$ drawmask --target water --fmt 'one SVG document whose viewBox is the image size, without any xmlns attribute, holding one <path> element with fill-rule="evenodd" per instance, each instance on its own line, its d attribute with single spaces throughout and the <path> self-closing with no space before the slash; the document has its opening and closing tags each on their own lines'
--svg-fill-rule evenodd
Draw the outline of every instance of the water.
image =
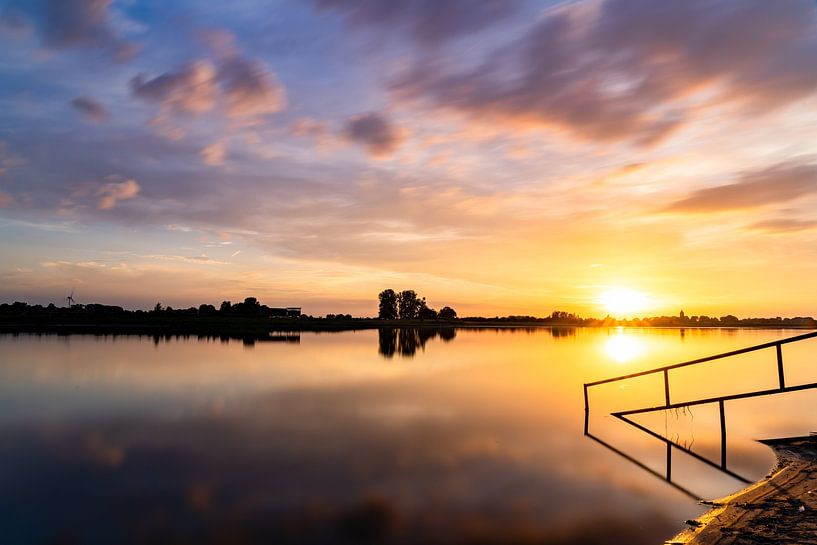
<svg viewBox="0 0 817 545">
<path fill-rule="evenodd" d="M 188 338 L 5 335 L 0 338 L 0 537 L 2 544 L 283 543 L 661 543 L 683 527 L 683 521 L 703 512 L 694 498 L 716 498 L 744 487 L 741 482 L 679 451 L 672 453 L 672 480 L 687 493 L 638 466 L 637 462 L 664 476 L 667 450 L 662 442 L 608 415 L 611 411 L 662 404 L 664 393 L 660 375 L 592 389 L 589 428 L 593 435 L 637 461 L 632 462 L 584 435 L 582 383 L 802 333 L 776 330 L 579 329 L 547 330 L 446 330 L 435 332 L 368 331 L 279 337 L 281 342 L 250 343 Z M 729 469 L 751 481 L 764 476 L 774 457 L 753 438 L 803 435 L 815 429 L 815 389 L 777 396 L 727 402 Z M 747 355 L 721 364 L 672 372 L 673 402 L 777 385 L 774 350 Z M 703 456 L 721 461 L 717 405 L 641 416 L 638 422 Z M 789 384 L 817 381 L 810 355 L 817 342 L 807 341 L 783 348 Z"/>
</svg>

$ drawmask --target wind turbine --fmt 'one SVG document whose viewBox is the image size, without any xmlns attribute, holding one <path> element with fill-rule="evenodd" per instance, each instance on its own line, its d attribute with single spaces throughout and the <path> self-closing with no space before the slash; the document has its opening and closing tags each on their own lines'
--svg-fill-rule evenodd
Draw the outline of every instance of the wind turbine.
<svg viewBox="0 0 817 545">
<path fill-rule="evenodd" d="M 73 297 L 74 293 L 75 290 L 73 288 L 72 291 L 69 296 L 66 297 L 68 304 L 68 308 L 70 309 L 75 303 L 75 301 Z"/>
</svg>

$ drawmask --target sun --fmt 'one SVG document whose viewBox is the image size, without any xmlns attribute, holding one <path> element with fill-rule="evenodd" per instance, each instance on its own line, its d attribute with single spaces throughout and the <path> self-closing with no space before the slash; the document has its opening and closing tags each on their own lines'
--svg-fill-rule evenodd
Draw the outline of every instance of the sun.
<svg viewBox="0 0 817 545">
<path fill-rule="evenodd" d="M 631 317 L 647 308 L 649 304 L 649 299 L 644 293 L 627 288 L 615 287 L 602 292 L 598 299 L 598 303 L 611 315 L 617 317 L 627 316 Z"/>
</svg>

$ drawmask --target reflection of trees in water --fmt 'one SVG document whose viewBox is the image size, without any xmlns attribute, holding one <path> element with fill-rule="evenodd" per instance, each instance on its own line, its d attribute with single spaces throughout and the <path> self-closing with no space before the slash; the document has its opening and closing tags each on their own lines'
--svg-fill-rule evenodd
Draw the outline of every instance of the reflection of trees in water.
<svg viewBox="0 0 817 545">
<path fill-rule="evenodd" d="M 390 358 L 397 354 L 404 357 L 412 357 L 419 349 L 423 349 L 428 341 L 437 337 L 446 342 L 453 340 L 456 336 L 456 330 L 452 327 L 439 328 L 429 327 L 419 328 L 382 328 L 378 329 L 379 337 L 379 353 L 385 357 Z"/>
<path fill-rule="evenodd" d="M 576 327 L 553 327 L 549 330 L 552 337 L 557 338 L 576 337 Z"/>
</svg>

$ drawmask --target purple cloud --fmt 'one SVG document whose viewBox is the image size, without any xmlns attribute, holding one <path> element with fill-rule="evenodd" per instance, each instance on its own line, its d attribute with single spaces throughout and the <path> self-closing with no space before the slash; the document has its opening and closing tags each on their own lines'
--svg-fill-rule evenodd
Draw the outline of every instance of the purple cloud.
<svg viewBox="0 0 817 545">
<path fill-rule="evenodd" d="M 136 52 L 136 47 L 121 37 L 111 24 L 110 9 L 112 0 L 21 0 L 10 2 L 0 14 L 0 20 L 6 25 L 14 27 L 31 26 L 36 30 L 43 44 L 48 48 L 59 49 L 82 47 L 99 48 L 107 51 L 119 61 L 129 60 Z"/>
<path fill-rule="evenodd" d="M 405 32 L 414 40 L 422 44 L 435 45 L 466 34 L 479 31 L 513 14 L 522 2 L 518 0 L 482 0 L 475 2 L 468 0 L 326 0 L 314 0 L 319 8 L 342 13 L 353 26 L 386 26 L 391 31 L 396 29 Z"/>
<path fill-rule="evenodd" d="M 218 79 L 228 115 L 232 117 L 249 117 L 266 114 L 274 113 L 282 109 L 286 103 L 286 95 L 284 89 L 273 72 L 268 69 L 260 61 L 247 59 L 238 55 L 234 55 L 221 64 L 218 71 Z"/>
<path fill-rule="evenodd" d="M 344 137 L 350 141 L 364 146 L 373 156 L 385 156 L 391 154 L 399 147 L 403 140 L 403 135 L 385 116 L 375 112 L 355 116 L 348 121 L 343 131 Z"/>
<path fill-rule="evenodd" d="M 109 116 L 108 112 L 102 104 L 95 100 L 88 97 L 81 96 L 72 99 L 69 103 L 89 121 L 96 123 L 100 123 L 106 120 Z"/>
<path fill-rule="evenodd" d="M 785 106 L 813 94 L 817 88 L 817 7 L 808 0 L 784 0 L 772 3 L 759 0 L 691 0 L 684 2 L 655 2 L 651 0 L 605 0 L 597 4 L 573 3 L 550 10 L 524 36 L 489 53 L 481 64 L 463 69 L 461 59 L 419 63 L 391 85 L 398 97 L 464 113 L 475 118 L 519 125 L 550 127 L 589 139 L 604 141 L 628 141 L 647 146 L 662 139 L 683 124 L 693 111 L 687 100 L 695 96 L 706 103 L 735 105 L 760 111 Z"/>
</svg>

